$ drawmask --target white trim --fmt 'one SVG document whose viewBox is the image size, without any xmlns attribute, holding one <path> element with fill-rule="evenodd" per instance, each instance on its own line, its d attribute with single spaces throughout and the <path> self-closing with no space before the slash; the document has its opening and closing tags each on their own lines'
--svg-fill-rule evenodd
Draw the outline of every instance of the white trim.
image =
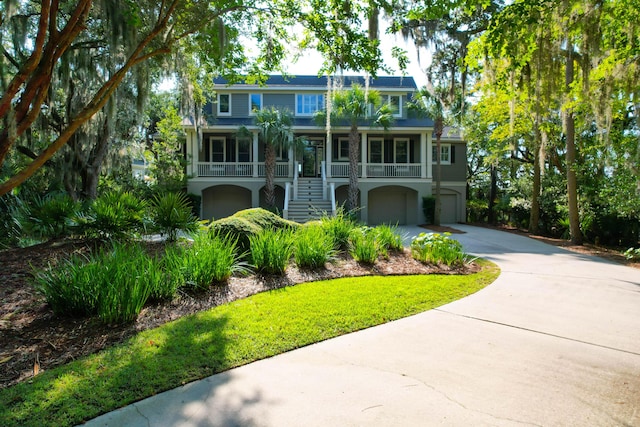
<svg viewBox="0 0 640 427">
<path fill-rule="evenodd" d="M 368 141 L 368 163 L 375 164 L 383 164 L 384 162 L 384 138 L 378 137 L 371 137 Z M 371 157 L 372 151 L 372 142 L 379 142 L 380 144 L 380 155 L 381 157 L 379 162 L 376 162 L 372 161 Z"/>
<path fill-rule="evenodd" d="M 263 93 L 251 92 L 249 93 L 248 94 L 248 105 L 249 113 L 248 111 L 249 116 L 253 116 L 257 113 L 252 109 L 252 102 L 251 98 L 253 95 L 257 95 L 261 98 L 259 102 L 260 106 L 259 110 L 262 110 L 263 106 L 264 106 L 263 101 Z"/>
<path fill-rule="evenodd" d="M 440 152 L 440 155 L 441 159 L 440 164 L 443 165 L 450 165 L 451 163 L 451 144 L 449 143 L 442 143 L 441 141 L 440 147 L 442 152 L 443 149 L 447 149 L 447 160 L 442 160 L 442 157 Z M 437 145 L 435 141 L 433 141 L 432 150 L 432 152 L 437 149 Z M 437 159 L 432 157 L 432 162 L 433 164 L 437 164 Z M 433 153 L 432 156 L 433 157 Z"/>
<path fill-rule="evenodd" d="M 410 139 L 408 138 L 394 138 L 393 143 L 394 148 L 393 153 L 393 162 L 396 163 L 410 163 Z M 401 142 L 405 142 L 406 144 L 406 162 L 402 162 L 398 161 L 397 156 L 397 144 Z"/>
<path fill-rule="evenodd" d="M 217 115 L 220 116 L 231 116 L 232 108 L 232 94 L 230 93 L 218 93 L 217 96 Z M 222 96 L 224 95 L 228 96 L 228 105 L 229 111 L 227 112 L 221 112 L 220 109 L 220 105 L 221 105 L 220 101 L 220 97 Z"/>
</svg>

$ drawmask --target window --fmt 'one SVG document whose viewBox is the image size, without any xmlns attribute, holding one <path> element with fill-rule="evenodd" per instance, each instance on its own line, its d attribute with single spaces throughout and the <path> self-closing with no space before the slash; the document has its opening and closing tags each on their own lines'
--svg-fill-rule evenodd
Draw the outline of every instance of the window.
<svg viewBox="0 0 640 427">
<path fill-rule="evenodd" d="M 451 144 L 441 144 L 440 163 L 446 165 L 451 164 Z M 437 148 L 435 141 L 432 147 L 432 163 L 435 164 L 437 163 L 437 156 L 436 158 Z"/>
<path fill-rule="evenodd" d="M 224 162 L 225 160 L 226 142 L 224 137 L 210 137 L 209 142 L 205 147 L 205 161 L 210 162 Z"/>
<path fill-rule="evenodd" d="M 227 116 L 231 115 L 231 94 L 218 94 L 217 107 L 217 112 L 219 116 Z"/>
<path fill-rule="evenodd" d="M 387 101 L 393 109 L 394 113 L 393 112 L 394 117 L 401 117 L 402 115 L 402 97 L 399 95 L 387 95 Z"/>
<path fill-rule="evenodd" d="M 383 163 L 383 158 L 384 140 L 381 138 L 370 138 L 368 142 L 369 144 L 369 155 L 368 159 L 369 163 Z"/>
<path fill-rule="evenodd" d="M 252 142 L 250 139 L 244 138 L 237 138 L 236 141 L 236 162 L 251 162 L 251 158 Z"/>
<path fill-rule="evenodd" d="M 349 142 L 348 138 L 339 138 L 338 142 L 338 146 L 337 155 L 338 160 L 348 160 L 349 158 Z"/>
<path fill-rule="evenodd" d="M 262 108 L 263 101 L 262 96 L 262 94 L 260 94 L 252 93 L 248 95 L 249 97 L 249 114 L 251 115 L 255 114 L 256 111 L 260 111 Z"/>
<path fill-rule="evenodd" d="M 320 94 L 296 94 L 296 115 L 303 116 L 309 116 L 313 115 L 316 111 L 320 111 L 324 109 L 324 95 Z"/>
<path fill-rule="evenodd" d="M 394 163 L 409 163 L 409 139 L 394 139 Z"/>
</svg>

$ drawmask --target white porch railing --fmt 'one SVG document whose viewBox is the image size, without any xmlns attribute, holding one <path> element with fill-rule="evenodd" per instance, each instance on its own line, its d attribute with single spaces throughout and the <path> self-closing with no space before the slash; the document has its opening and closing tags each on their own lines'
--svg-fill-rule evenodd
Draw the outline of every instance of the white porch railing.
<svg viewBox="0 0 640 427">
<path fill-rule="evenodd" d="M 413 178 L 421 178 L 422 165 L 418 163 L 385 163 L 383 164 L 366 164 L 367 177 L 382 178 L 400 178 L 404 177 Z M 337 177 L 344 178 L 349 176 L 349 163 L 331 163 L 331 173 L 332 177 Z M 359 172 L 358 176 L 362 177 L 362 164 L 359 164 Z"/>
<path fill-rule="evenodd" d="M 408 177 L 419 178 L 421 175 L 421 164 L 413 164 L 404 163 L 400 164 L 367 164 L 367 177 L 389 177 L 393 178 L 398 177 Z"/>
<path fill-rule="evenodd" d="M 197 167 L 198 177 L 250 177 L 254 176 L 254 170 L 255 164 L 250 162 L 198 162 Z M 275 177 L 281 178 L 289 176 L 289 166 L 288 162 L 278 162 L 276 164 Z M 257 164 L 259 178 L 260 177 L 265 177 L 265 167 L 264 163 Z"/>
<path fill-rule="evenodd" d="M 244 163 L 214 162 L 198 162 L 198 177 L 249 177 L 253 176 L 253 163 L 248 162 Z"/>
<path fill-rule="evenodd" d="M 331 163 L 331 174 L 332 178 L 341 177 L 341 178 L 349 176 L 349 172 L 350 168 L 348 163 Z M 361 164 L 358 164 L 359 171 L 358 172 L 358 176 L 361 176 Z"/>
<path fill-rule="evenodd" d="M 276 162 L 275 177 L 289 177 L 289 162 Z M 266 177 L 266 169 L 264 163 L 260 163 L 258 166 L 258 177 Z"/>
</svg>

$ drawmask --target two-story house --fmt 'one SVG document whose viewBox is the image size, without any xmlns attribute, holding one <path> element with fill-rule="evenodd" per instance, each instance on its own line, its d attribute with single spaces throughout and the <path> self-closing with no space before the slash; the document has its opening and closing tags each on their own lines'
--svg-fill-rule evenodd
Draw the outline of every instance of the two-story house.
<svg viewBox="0 0 640 427">
<path fill-rule="evenodd" d="M 330 132 L 314 122 L 313 114 L 326 106 L 327 77 L 307 76 L 271 76 L 264 86 L 245 84 L 228 85 L 221 79 L 215 81 L 216 93 L 205 107 L 199 133 L 191 120 L 185 120 L 189 178 L 188 191 L 202 196 L 201 215 L 203 219 L 221 218 L 246 208 L 264 206 L 264 188 L 265 182 L 264 149 L 253 116 L 256 110 L 272 106 L 291 111 L 294 116 L 293 134 L 304 137 L 304 146 L 278 153 L 275 178 L 277 207 L 289 219 L 304 221 L 312 213 L 320 211 L 331 212 L 346 201 L 349 175 L 348 150 L 348 127 L 331 126 Z M 435 145 L 432 120 L 414 116 L 407 106 L 417 88 L 412 77 L 380 77 L 370 81 L 369 88 L 377 90 L 383 99 L 395 106 L 395 123 L 388 131 L 364 123 L 359 129 L 361 139 L 359 171 L 360 219 L 372 225 L 382 223 L 414 224 L 423 222 L 422 198 L 433 194 L 435 175 Z M 466 206 L 466 146 L 459 134 L 446 129 L 442 139 L 441 153 L 442 177 L 442 223 L 464 222 Z M 343 86 L 346 90 L 353 82 L 365 87 L 364 77 L 343 77 Z M 242 125 L 251 132 L 251 136 L 237 132 Z"/>
</svg>

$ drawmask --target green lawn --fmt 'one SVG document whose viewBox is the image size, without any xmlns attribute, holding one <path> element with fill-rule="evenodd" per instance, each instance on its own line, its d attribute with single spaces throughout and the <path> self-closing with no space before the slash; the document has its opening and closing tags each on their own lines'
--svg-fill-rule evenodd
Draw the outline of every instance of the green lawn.
<svg viewBox="0 0 640 427">
<path fill-rule="evenodd" d="M 0 391 L 0 426 L 56 426 L 75 425 L 99 415 L 161 392 L 216 373 L 313 343 L 425 311 L 471 294 L 495 280 L 499 272 L 495 265 L 483 261 L 483 272 L 465 276 L 426 275 L 347 278 L 303 284 L 263 293 L 178 320 L 139 334 L 123 344 L 43 373 L 32 380 Z"/>
</svg>

